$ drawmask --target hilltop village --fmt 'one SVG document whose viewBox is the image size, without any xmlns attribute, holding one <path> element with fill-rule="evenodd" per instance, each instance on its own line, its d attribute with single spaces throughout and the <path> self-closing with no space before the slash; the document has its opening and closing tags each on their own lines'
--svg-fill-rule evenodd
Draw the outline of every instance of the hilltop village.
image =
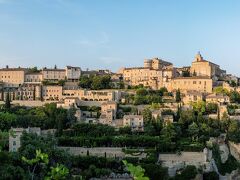
<svg viewBox="0 0 240 180">
<path fill-rule="evenodd" d="M 176 110 L 179 105 L 183 108 L 191 108 L 192 104 L 201 101 L 208 103 L 216 103 L 220 110 L 220 119 L 227 108 L 226 105 L 230 103 L 230 97 L 225 94 L 214 91 L 222 86 L 223 90 L 240 92 L 240 87 L 238 88 L 239 79 L 235 76 L 228 74 L 223 70 L 218 65 L 206 60 L 198 52 L 190 67 L 175 68 L 172 63 L 156 58 L 144 60 L 144 67 L 122 68 L 116 73 L 113 73 L 109 70 L 104 70 L 82 71 L 80 67 L 67 66 L 63 70 L 56 67 L 50 69 L 46 67 L 40 70 L 36 68 L 12 68 L 8 67 L 0 69 L 0 87 L 1 91 L 0 95 L 0 99 L 3 103 L 8 98 L 13 104 L 17 104 L 29 106 L 39 106 L 48 103 L 56 103 L 57 107 L 69 108 L 74 107 L 78 110 L 78 120 L 81 121 L 101 123 L 121 127 L 126 125 L 127 117 L 131 119 L 137 124 L 132 127 L 138 126 L 140 123 L 143 129 L 143 118 L 139 115 L 141 110 L 137 105 L 155 104 L 167 105 L 172 110 Z M 120 116 L 121 106 L 124 107 L 132 107 L 137 108 L 138 112 L 131 114 L 125 114 L 124 118 Z M 95 106 L 101 109 L 97 117 L 92 113 L 88 113 L 82 106 L 88 107 Z M 161 112 L 154 111 L 154 116 L 161 115 Z"/>
<path fill-rule="evenodd" d="M 158 58 L 144 59 L 142 67 L 133 67 L 121 68 L 115 74 L 109 70 L 82 70 L 81 67 L 67 66 L 61 69 L 56 66 L 52 68 L 41 68 L 7 67 L 0 69 L 0 102 L 1 106 L 0 119 L 0 127 L 2 154 L 6 153 L 11 162 L 17 164 L 17 169 L 11 169 L 9 174 L 6 173 L 6 178 L 17 173 L 14 179 L 20 179 L 28 173 L 23 170 L 25 166 L 33 167 L 34 163 L 29 163 L 30 159 L 37 158 L 36 150 L 40 150 L 48 155 L 50 166 L 61 164 L 66 174 L 61 176 L 67 178 L 100 179 L 133 179 L 134 174 L 129 170 L 124 169 L 124 165 L 139 165 L 144 169 L 143 176 L 150 179 L 239 179 L 240 141 L 240 81 L 238 77 L 228 73 L 215 63 L 204 59 L 201 54 L 197 53 L 190 66 L 176 67 L 170 62 Z M 48 171 L 39 165 L 37 171 L 30 174 L 41 179 L 43 175 L 40 171 Z M 11 153 L 17 153 L 19 157 L 24 157 L 24 165 L 17 159 L 11 159 Z M 0 158 L 0 162 L 8 163 L 3 154 Z M 0 174 L 3 171 L 0 163 Z"/>
</svg>

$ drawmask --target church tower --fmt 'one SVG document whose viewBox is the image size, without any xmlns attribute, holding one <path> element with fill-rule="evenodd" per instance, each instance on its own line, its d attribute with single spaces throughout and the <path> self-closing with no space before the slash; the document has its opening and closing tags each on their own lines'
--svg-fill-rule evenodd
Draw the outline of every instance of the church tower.
<svg viewBox="0 0 240 180">
<path fill-rule="evenodd" d="M 199 62 L 203 61 L 203 57 L 201 55 L 199 51 L 195 57 L 195 62 Z"/>
</svg>

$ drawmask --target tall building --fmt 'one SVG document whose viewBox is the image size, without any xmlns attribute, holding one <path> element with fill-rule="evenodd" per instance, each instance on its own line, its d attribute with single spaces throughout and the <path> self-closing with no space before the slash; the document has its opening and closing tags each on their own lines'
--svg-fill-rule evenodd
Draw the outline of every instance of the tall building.
<svg viewBox="0 0 240 180">
<path fill-rule="evenodd" d="M 81 68 L 79 67 L 66 66 L 65 70 L 66 72 L 66 77 L 68 81 L 73 81 L 71 82 L 79 81 L 79 79 L 81 75 Z"/>
<path fill-rule="evenodd" d="M 66 76 L 66 72 L 65 69 L 59 69 L 56 67 L 52 69 L 44 68 L 43 67 L 42 72 L 43 80 L 50 81 L 54 81 L 65 80 Z"/>
<path fill-rule="evenodd" d="M 20 68 L 22 67 L 16 68 L 9 68 L 7 65 L 6 68 L 4 68 L 0 69 L 0 81 L 2 81 L 5 88 L 6 87 L 18 87 L 22 84 L 24 83 L 25 79 L 25 74 L 27 70 L 26 68 Z"/>
<path fill-rule="evenodd" d="M 179 77 L 172 79 L 171 84 L 168 89 L 170 91 L 175 91 L 179 89 L 181 91 L 196 91 L 204 93 L 212 93 L 213 85 L 213 80 L 209 77 L 208 76 L 202 77 L 198 76 L 200 77 L 194 76 L 196 77 Z"/>
<path fill-rule="evenodd" d="M 176 73 L 176 71 L 173 67 L 172 63 L 167 62 L 157 58 L 153 58 L 155 59 L 145 60 L 144 63 L 144 67 L 125 68 L 120 71 L 123 73 L 123 79 L 126 84 L 133 86 L 142 85 L 146 87 L 150 87 L 153 89 L 160 89 L 160 88 L 165 86 L 170 80 L 170 79 L 174 77 Z"/>
<path fill-rule="evenodd" d="M 193 76 L 207 76 L 212 78 L 215 77 L 219 77 L 224 75 L 225 73 L 226 75 L 226 71 L 220 69 L 220 66 L 209 61 L 203 59 L 203 58 L 199 51 L 198 53 L 195 57 L 194 61 L 193 61 L 191 66 L 190 71 Z"/>
<path fill-rule="evenodd" d="M 145 59 L 144 62 L 144 67 L 146 68 L 150 68 L 154 69 L 159 70 L 165 67 L 172 66 L 172 63 L 168 62 L 158 58 L 154 58 L 152 59 Z"/>
</svg>

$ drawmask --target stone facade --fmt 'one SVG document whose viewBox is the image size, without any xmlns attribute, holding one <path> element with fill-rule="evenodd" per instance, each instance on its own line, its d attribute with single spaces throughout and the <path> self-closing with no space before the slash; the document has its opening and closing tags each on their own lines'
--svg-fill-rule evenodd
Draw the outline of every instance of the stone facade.
<svg viewBox="0 0 240 180">
<path fill-rule="evenodd" d="M 219 94 L 210 94 L 206 96 L 206 102 L 209 103 L 215 103 L 226 104 L 230 103 L 230 98 L 228 96 Z"/>
<path fill-rule="evenodd" d="M 108 101 L 110 102 L 106 102 L 102 103 L 101 108 L 101 112 L 100 121 L 101 123 L 111 125 L 113 120 L 116 119 L 117 107 L 117 103 L 114 101 Z"/>
<path fill-rule="evenodd" d="M 42 73 L 38 72 L 34 73 L 26 73 L 25 76 L 25 82 L 23 83 L 41 83 L 43 79 L 43 77 Z"/>
<path fill-rule="evenodd" d="M 43 68 L 42 71 L 43 80 L 48 81 L 54 81 L 65 80 L 66 76 L 66 72 L 65 69 L 59 69 L 55 68 L 53 69 Z"/>
<path fill-rule="evenodd" d="M 75 107 L 76 108 L 79 103 L 79 99 L 75 97 L 67 97 L 62 101 L 64 102 L 59 102 L 57 103 L 57 107 L 61 107 L 67 109 L 72 108 L 70 107 Z"/>
<path fill-rule="evenodd" d="M 42 92 L 41 87 L 42 89 L 41 85 L 37 84 L 24 84 L 22 85 L 17 89 L 15 97 L 15 100 L 41 100 L 42 96 Z"/>
<path fill-rule="evenodd" d="M 4 87 L 18 87 L 22 84 L 24 83 L 25 79 L 25 75 L 26 69 L 24 68 L 9 68 L 8 66 L 5 68 L 0 69 L 0 81 L 2 81 L 4 85 Z"/>
<path fill-rule="evenodd" d="M 195 58 L 190 69 L 190 73 L 193 75 L 200 76 L 207 76 L 212 78 L 213 77 L 218 77 L 223 76 L 226 72 L 220 69 L 220 66 L 208 61 L 204 60 L 200 53 L 198 53 Z"/>
<path fill-rule="evenodd" d="M 69 96 L 73 97 L 77 97 L 81 100 L 86 101 L 119 101 L 121 97 L 121 92 L 118 90 L 87 90 L 81 89 L 65 90 L 64 88 L 63 92 L 63 96 L 65 97 Z"/>
<path fill-rule="evenodd" d="M 171 87 L 168 88 L 169 91 L 175 91 L 179 89 L 181 91 L 197 91 L 203 93 L 212 93 L 213 85 L 213 81 L 211 78 L 207 77 L 179 77 L 172 79 L 171 83 Z"/>
<path fill-rule="evenodd" d="M 141 115 L 124 115 L 123 120 L 123 126 L 127 126 L 131 127 L 132 131 L 142 131 L 144 128 L 143 116 Z"/>
<path fill-rule="evenodd" d="M 81 68 L 79 67 L 66 66 L 65 70 L 67 79 L 69 81 L 74 81 L 72 82 L 76 81 L 79 81 L 79 79 L 81 75 Z"/>
<path fill-rule="evenodd" d="M 58 101 L 62 100 L 63 96 L 62 98 L 62 86 L 54 86 L 48 85 L 50 86 L 43 86 L 42 89 L 42 94 L 43 100 L 47 100 L 45 101 L 51 100 L 49 101 L 54 100 L 60 100 Z"/>
<path fill-rule="evenodd" d="M 39 135 L 41 134 L 41 130 L 40 128 L 36 128 L 32 127 L 31 129 L 30 127 L 25 129 L 23 128 L 13 128 L 10 130 L 9 139 L 9 150 L 10 152 L 14 152 L 19 151 L 17 150 L 21 147 L 21 143 L 20 139 L 24 131 L 28 133 L 37 133 L 35 134 Z"/>
<path fill-rule="evenodd" d="M 144 67 L 126 68 L 122 69 L 121 71 L 123 74 L 123 79 L 126 84 L 133 86 L 142 85 L 147 87 L 151 87 L 153 89 L 159 89 L 167 84 L 169 80 L 175 76 L 176 72 L 175 67 L 174 69 L 171 63 L 170 63 L 157 58 L 152 59 L 144 61 Z"/>
<path fill-rule="evenodd" d="M 182 98 L 183 103 L 186 104 L 192 104 L 190 103 L 195 102 L 202 101 L 204 96 L 202 95 L 204 94 L 197 91 L 188 91 L 185 93 L 184 94 Z"/>
</svg>

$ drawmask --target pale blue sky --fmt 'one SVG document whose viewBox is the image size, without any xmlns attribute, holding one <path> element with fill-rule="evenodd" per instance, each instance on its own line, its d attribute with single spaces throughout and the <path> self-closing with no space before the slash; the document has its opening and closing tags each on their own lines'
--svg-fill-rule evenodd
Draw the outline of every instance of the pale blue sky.
<svg viewBox="0 0 240 180">
<path fill-rule="evenodd" d="M 11 66 L 37 66 L 41 67 L 46 66 L 53 67 L 55 63 L 60 67 L 67 65 L 75 65 L 80 67 L 93 69 L 98 68 L 108 68 L 114 71 L 121 67 L 142 66 L 144 58 L 159 57 L 171 61 L 177 66 L 189 66 L 197 51 L 201 51 L 204 58 L 219 64 L 229 72 L 240 75 L 239 71 L 240 67 L 240 0 L 0 0 L 0 66 L 2 67 L 8 64 Z"/>
</svg>

